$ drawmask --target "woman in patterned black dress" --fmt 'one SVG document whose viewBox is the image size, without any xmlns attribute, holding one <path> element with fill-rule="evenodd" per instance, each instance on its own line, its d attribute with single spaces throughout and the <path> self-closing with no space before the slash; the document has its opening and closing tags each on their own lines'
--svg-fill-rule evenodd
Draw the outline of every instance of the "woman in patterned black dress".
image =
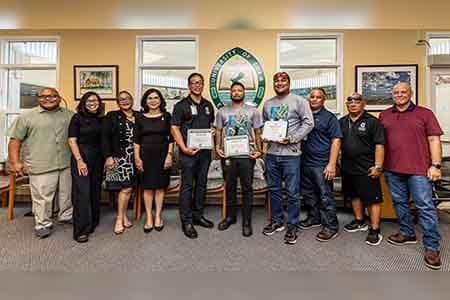
<svg viewBox="0 0 450 300">
<path fill-rule="evenodd" d="M 102 128 L 102 149 L 105 160 L 105 164 L 106 176 L 105 181 L 107 190 L 115 191 L 119 191 L 117 199 L 118 203 L 118 210 L 114 230 L 114 234 L 120 234 L 124 232 L 125 228 L 129 228 L 133 225 L 127 216 L 128 203 L 133 189 L 137 184 L 137 175 L 134 164 L 133 142 L 135 117 L 139 113 L 133 110 L 133 96 L 127 91 L 120 91 L 117 102 L 119 110 L 115 111 L 110 111 L 106 116 Z"/>
</svg>

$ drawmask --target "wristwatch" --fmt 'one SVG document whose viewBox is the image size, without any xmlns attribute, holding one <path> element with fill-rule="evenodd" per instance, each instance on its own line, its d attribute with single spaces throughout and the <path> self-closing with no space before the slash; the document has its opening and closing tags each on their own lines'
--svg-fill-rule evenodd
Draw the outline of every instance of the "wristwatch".
<svg viewBox="0 0 450 300">
<path fill-rule="evenodd" d="M 380 165 L 375 165 L 375 170 L 378 172 L 382 172 L 383 171 L 383 167 Z"/>
<path fill-rule="evenodd" d="M 442 165 L 441 167 L 441 164 L 437 163 L 432 163 L 431 166 L 437 169 L 441 169 Z"/>
</svg>

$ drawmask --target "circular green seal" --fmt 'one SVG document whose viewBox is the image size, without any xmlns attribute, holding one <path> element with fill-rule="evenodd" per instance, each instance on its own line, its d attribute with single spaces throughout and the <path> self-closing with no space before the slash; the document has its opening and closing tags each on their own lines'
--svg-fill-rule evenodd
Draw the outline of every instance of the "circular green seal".
<svg viewBox="0 0 450 300">
<path fill-rule="evenodd" d="M 245 87 L 245 101 L 246 103 L 256 107 L 260 104 L 264 96 L 265 90 L 265 76 L 262 67 L 255 57 L 247 51 L 241 48 L 237 47 L 224 53 L 217 61 L 213 67 L 210 77 L 210 93 L 213 101 L 217 108 L 221 107 L 226 103 L 230 102 L 230 87 L 235 82 L 241 82 Z"/>
</svg>

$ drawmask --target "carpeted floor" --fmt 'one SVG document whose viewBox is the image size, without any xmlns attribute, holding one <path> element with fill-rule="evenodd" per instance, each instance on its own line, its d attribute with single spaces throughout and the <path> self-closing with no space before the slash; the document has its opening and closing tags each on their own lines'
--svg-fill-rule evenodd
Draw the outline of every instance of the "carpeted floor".
<svg viewBox="0 0 450 300">
<path fill-rule="evenodd" d="M 366 233 L 348 233 L 342 231 L 336 240 L 321 244 L 314 239 L 317 229 L 301 231 L 296 245 L 291 246 L 283 243 L 284 233 L 278 233 L 270 237 L 262 236 L 261 231 L 265 223 L 265 214 L 263 208 L 255 208 L 253 221 L 254 235 L 250 238 L 242 238 L 240 222 L 221 233 L 215 228 L 210 230 L 197 227 L 200 237 L 195 240 L 186 239 L 181 231 L 177 207 L 169 207 L 164 210 L 165 227 L 163 231 L 144 234 L 142 228 L 142 220 L 133 227 L 120 236 L 114 236 L 112 231 L 115 215 L 111 208 L 103 206 L 101 224 L 91 238 L 89 243 L 79 244 L 72 240 L 72 229 L 70 225 L 56 226 L 54 233 L 51 237 L 41 240 L 34 237 L 33 226 L 33 218 L 22 216 L 30 208 L 22 207 L 16 210 L 16 219 L 8 223 L 5 217 L 5 209 L 0 209 L 0 271 L 12 270 L 19 271 L 111 272 L 118 271 L 368 271 L 423 271 L 428 270 L 423 263 L 423 252 L 421 243 L 401 247 L 391 245 L 384 240 L 380 246 L 375 247 L 364 244 Z M 443 264 L 442 271 L 450 271 L 450 249 L 449 245 L 450 215 L 444 212 L 440 212 L 440 227 L 443 238 L 441 251 Z M 382 233 L 384 237 L 397 231 L 397 225 L 392 222 L 382 222 Z M 217 223 L 220 218 L 220 207 L 207 207 L 206 215 Z M 339 219 L 342 226 L 353 218 L 349 213 L 339 212 Z"/>
</svg>

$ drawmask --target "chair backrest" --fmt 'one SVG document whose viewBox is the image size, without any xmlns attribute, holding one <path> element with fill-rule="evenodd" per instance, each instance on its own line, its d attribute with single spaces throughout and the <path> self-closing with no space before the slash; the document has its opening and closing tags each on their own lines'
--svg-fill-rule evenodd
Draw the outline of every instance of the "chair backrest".
<svg viewBox="0 0 450 300">
<path fill-rule="evenodd" d="M 207 178 L 210 179 L 223 179 L 223 175 L 221 163 L 221 160 L 212 160 L 208 171 L 208 175 Z"/>
<path fill-rule="evenodd" d="M 6 159 L 4 163 L 4 173 L 6 174 L 10 174 L 10 166 L 9 159 Z"/>
<path fill-rule="evenodd" d="M 179 157 L 179 150 L 180 152 L 178 145 L 177 146 L 175 142 L 172 159 L 172 167 L 170 171 L 170 174 L 173 176 L 180 175 L 181 165 Z"/>
<path fill-rule="evenodd" d="M 446 178 L 450 178 L 450 157 L 443 157 L 442 162 L 442 177 Z"/>
<path fill-rule="evenodd" d="M 257 179 L 264 180 L 266 179 L 265 176 L 266 169 L 265 162 L 262 158 L 258 158 L 255 163 L 254 170 L 254 178 Z"/>
</svg>

